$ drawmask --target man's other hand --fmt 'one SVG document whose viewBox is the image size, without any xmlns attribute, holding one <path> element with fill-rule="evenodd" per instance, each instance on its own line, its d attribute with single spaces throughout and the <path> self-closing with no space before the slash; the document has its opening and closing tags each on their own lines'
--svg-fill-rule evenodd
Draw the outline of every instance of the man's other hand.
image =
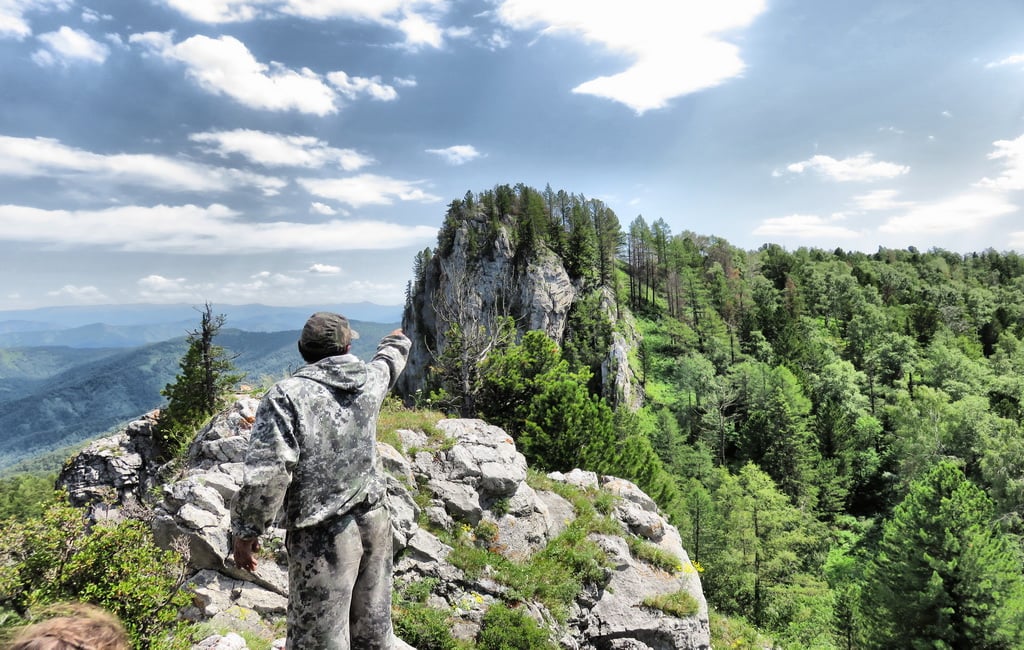
<svg viewBox="0 0 1024 650">
<path fill-rule="evenodd" d="M 255 554 L 260 550 L 258 538 L 235 538 L 233 541 L 234 564 L 239 568 L 254 572 L 257 565 L 255 558 Z"/>
<path fill-rule="evenodd" d="M 403 332 L 402 328 L 399 328 L 394 330 L 388 335 L 391 336 L 404 336 L 404 332 Z"/>
</svg>

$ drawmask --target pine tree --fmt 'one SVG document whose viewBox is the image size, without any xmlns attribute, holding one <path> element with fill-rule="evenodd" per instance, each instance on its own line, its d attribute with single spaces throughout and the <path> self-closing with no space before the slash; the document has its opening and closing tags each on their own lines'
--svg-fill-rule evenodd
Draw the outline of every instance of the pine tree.
<svg viewBox="0 0 1024 650">
<path fill-rule="evenodd" d="M 983 491 L 971 482 L 952 461 L 942 461 L 924 476 L 911 484 L 909 493 L 884 524 L 880 545 L 865 571 L 863 610 L 868 620 L 867 638 L 874 648 L 1020 648 L 1024 642 L 1024 580 L 1017 543 L 993 525 L 993 504 Z"/>
<path fill-rule="evenodd" d="M 189 347 L 179 364 L 180 370 L 173 383 L 167 384 L 161 393 L 168 399 L 168 404 L 161 411 L 154 437 L 163 456 L 169 458 L 176 456 L 189 444 L 197 429 L 216 412 L 225 406 L 226 396 L 243 376 L 232 372 L 235 368 L 223 347 L 214 345 L 213 340 L 225 322 L 225 315 L 213 315 L 211 305 L 207 302 L 201 314 L 200 328 L 189 333 Z"/>
</svg>

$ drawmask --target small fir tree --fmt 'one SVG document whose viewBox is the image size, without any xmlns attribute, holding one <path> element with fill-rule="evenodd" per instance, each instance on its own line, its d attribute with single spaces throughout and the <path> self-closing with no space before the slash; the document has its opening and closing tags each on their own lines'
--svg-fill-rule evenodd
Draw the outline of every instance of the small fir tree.
<svg viewBox="0 0 1024 650">
<path fill-rule="evenodd" d="M 224 348 L 213 344 L 213 340 L 225 322 L 225 315 L 213 315 L 211 305 L 207 302 L 201 313 L 200 328 L 189 333 L 189 346 L 179 365 L 181 370 L 174 382 L 166 385 L 161 394 L 168 398 L 168 405 L 161 411 L 154 438 L 163 456 L 169 458 L 176 456 L 188 445 L 199 427 L 226 404 L 226 396 L 244 375 L 233 372 L 234 367 Z"/>
</svg>

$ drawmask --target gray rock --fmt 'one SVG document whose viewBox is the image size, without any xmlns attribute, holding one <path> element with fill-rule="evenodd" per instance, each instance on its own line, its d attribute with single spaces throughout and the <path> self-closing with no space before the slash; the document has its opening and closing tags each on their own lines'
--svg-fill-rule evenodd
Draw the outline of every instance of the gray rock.
<svg viewBox="0 0 1024 650">
<path fill-rule="evenodd" d="M 509 594 L 488 569 L 472 579 L 449 561 L 453 548 L 420 524 L 466 540 L 482 533 L 481 521 L 493 527 L 474 542 L 515 561 L 526 561 L 563 532 L 576 516 L 573 504 L 557 494 L 528 486 L 526 461 L 506 432 L 479 419 L 443 419 L 436 427 L 450 440 L 445 449 L 430 449 L 427 438 L 416 432 L 399 433 L 403 447 L 417 451 L 412 459 L 387 445 L 378 445 L 387 473 L 395 553 L 394 581 L 397 587 L 426 579 L 433 581 L 428 603 L 451 613 L 453 635 L 473 639 L 488 608 Z M 287 562 L 283 530 L 274 528 L 260 540 L 263 548 L 256 573 L 235 568 L 229 552 L 228 506 L 242 479 L 241 451 L 247 442 L 256 400 L 245 398 L 213 419 L 191 446 L 187 462 L 176 480 L 163 486 L 152 522 L 156 542 L 168 549 L 182 539 L 187 546 L 196 604 L 188 610 L 189 619 L 214 623 L 218 628 L 252 632 L 270 639 L 286 608 Z M 549 478 L 589 491 L 604 490 L 618 497 L 611 514 L 629 534 L 640 536 L 679 559 L 680 570 L 670 573 L 633 558 L 625 538 L 613 535 L 592 536 L 611 560 L 606 585 L 586 584 L 561 625 L 537 602 L 522 603 L 525 612 L 545 626 L 564 649 L 609 648 L 660 650 L 671 648 L 703 649 L 710 647 L 707 608 L 698 577 L 675 529 L 658 510 L 656 503 L 630 481 L 575 470 Z M 127 431 L 100 442 L 79 461 L 69 479 L 83 498 L 104 493 L 138 494 L 149 471 L 143 445 Z M 645 598 L 684 590 L 698 603 L 694 616 L 675 618 L 644 604 Z M 235 648 L 236 638 L 205 639 L 203 648 Z M 145 437 L 144 421 L 131 430 Z"/>
</svg>

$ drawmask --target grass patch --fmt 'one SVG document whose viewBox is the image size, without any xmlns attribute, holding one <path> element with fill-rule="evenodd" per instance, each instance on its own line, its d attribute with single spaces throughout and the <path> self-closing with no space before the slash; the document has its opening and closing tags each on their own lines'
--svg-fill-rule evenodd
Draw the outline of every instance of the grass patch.
<svg viewBox="0 0 1024 650">
<path fill-rule="evenodd" d="M 440 446 L 447 439 L 444 435 L 436 426 L 439 421 L 445 418 L 444 414 L 436 411 L 406 408 L 399 399 L 393 396 L 389 396 L 385 400 L 380 411 L 377 430 L 377 439 L 400 450 L 403 446 L 396 431 L 403 429 L 423 432 L 431 442 Z"/>
<path fill-rule="evenodd" d="M 412 582 L 393 591 L 392 598 L 392 616 L 395 634 L 419 650 L 464 650 L 474 647 L 451 637 L 451 622 L 450 612 L 427 605 L 426 601 L 437 582 L 434 578 Z"/>
<path fill-rule="evenodd" d="M 670 594 L 665 594 L 649 597 L 643 600 L 643 605 L 659 610 L 669 615 L 681 618 L 695 615 L 699 610 L 699 603 L 690 593 L 684 590 L 681 590 Z"/>
<path fill-rule="evenodd" d="M 711 644 L 712 648 L 742 650 L 759 650 L 777 647 L 773 640 L 765 636 L 752 625 L 742 617 L 727 617 L 710 609 L 709 616 Z"/>
<path fill-rule="evenodd" d="M 632 555 L 638 559 L 671 574 L 677 573 L 683 569 L 683 563 L 677 556 L 647 541 L 635 536 L 628 536 L 627 541 Z"/>
</svg>

